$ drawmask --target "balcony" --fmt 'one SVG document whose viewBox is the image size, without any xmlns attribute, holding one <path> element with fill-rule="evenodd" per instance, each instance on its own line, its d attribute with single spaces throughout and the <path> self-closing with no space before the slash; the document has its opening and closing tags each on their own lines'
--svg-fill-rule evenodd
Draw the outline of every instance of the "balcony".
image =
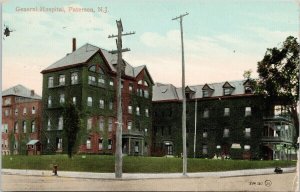
<svg viewBox="0 0 300 192">
<path fill-rule="evenodd" d="M 137 130 L 133 130 L 129 129 L 131 130 L 123 130 L 123 135 L 130 135 L 135 136 L 142 137 L 146 134 L 142 131 Z"/>
<path fill-rule="evenodd" d="M 292 138 L 290 138 L 283 136 L 263 136 L 262 138 L 262 142 L 275 143 L 286 142 L 291 143 L 293 142 Z"/>
</svg>

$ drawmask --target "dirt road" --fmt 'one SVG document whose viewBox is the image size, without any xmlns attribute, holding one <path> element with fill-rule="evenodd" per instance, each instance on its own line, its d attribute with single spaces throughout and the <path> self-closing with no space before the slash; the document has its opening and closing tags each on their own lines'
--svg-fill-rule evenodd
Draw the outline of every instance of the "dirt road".
<svg viewBox="0 0 300 192">
<path fill-rule="evenodd" d="M 233 177 L 220 178 L 216 177 L 198 178 L 184 178 L 162 179 L 145 179 L 123 180 L 101 179 L 93 179 L 71 178 L 51 176 L 32 176 L 10 175 L 2 175 L 2 190 L 7 191 L 14 191 L 18 190 L 29 191 L 40 191 L 44 190 L 51 191 L 116 191 L 282 191 L 294 191 L 295 183 L 294 184 L 295 173 L 287 173 L 283 174 L 278 174 L 253 176 Z"/>
</svg>

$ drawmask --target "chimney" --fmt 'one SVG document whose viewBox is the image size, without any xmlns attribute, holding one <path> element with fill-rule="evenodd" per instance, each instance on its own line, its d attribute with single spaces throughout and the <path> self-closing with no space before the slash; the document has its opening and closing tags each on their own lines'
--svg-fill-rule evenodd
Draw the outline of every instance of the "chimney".
<svg viewBox="0 0 300 192">
<path fill-rule="evenodd" d="M 72 51 L 73 53 L 76 49 L 76 38 L 73 38 L 72 41 Z"/>
<path fill-rule="evenodd" d="M 31 90 L 30 95 L 33 96 L 34 96 L 35 93 L 34 90 Z"/>
</svg>

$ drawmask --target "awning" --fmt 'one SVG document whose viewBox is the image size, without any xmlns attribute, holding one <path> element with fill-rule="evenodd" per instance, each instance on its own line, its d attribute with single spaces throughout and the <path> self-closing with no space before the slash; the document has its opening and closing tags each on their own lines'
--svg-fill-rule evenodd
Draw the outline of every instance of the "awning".
<svg viewBox="0 0 300 192">
<path fill-rule="evenodd" d="M 38 143 L 40 141 L 38 140 L 31 140 L 25 145 L 34 145 Z"/>
</svg>

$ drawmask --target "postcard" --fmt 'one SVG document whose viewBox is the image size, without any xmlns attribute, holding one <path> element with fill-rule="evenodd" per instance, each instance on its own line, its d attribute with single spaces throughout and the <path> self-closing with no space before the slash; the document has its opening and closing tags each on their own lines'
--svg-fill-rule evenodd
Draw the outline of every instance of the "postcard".
<svg viewBox="0 0 300 192">
<path fill-rule="evenodd" d="M 122 0 L 62 0 L 44 1 L 28 0 L 24 1 L 6 0 L 1 3 L 2 54 L 1 163 L 1 190 L 6 191 L 299 191 L 299 185 L 299 103 L 299 5 L 297 1 L 203 0 Z"/>
</svg>

